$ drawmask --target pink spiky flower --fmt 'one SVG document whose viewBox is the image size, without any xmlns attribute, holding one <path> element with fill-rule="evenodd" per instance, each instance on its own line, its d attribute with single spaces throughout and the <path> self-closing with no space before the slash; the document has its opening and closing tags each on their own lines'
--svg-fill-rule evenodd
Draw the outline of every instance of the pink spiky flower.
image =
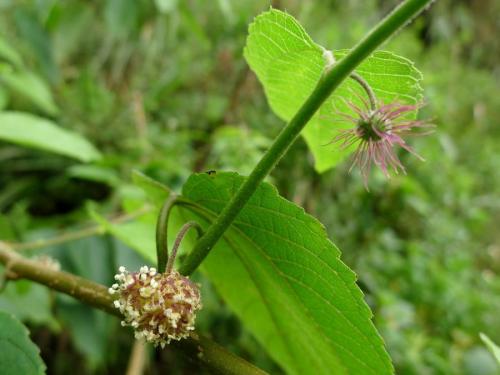
<svg viewBox="0 0 500 375">
<path fill-rule="evenodd" d="M 377 165 L 388 179 L 390 169 L 393 169 L 396 174 L 400 171 L 406 173 L 405 169 L 397 155 L 395 147 L 399 146 L 414 155 L 420 160 L 425 161 L 403 140 L 408 135 L 425 135 L 430 132 L 414 132 L 415 129 L 429 128 L 433 126 L 423 121 L 405 119 L 405 115 L 419 109 L 423 105 L 404 105 L 397 102 L 385 105 L 382 103 L 373 109 L 363 100 L 365 108 L 361 108 L 350 102 L 346 102 L 358 116 L 357 118 L 346 114 L 338 114 L 355 124 L 354 128 L 341 130 L 339 134 L 333 139 L 334 143 L 340 142 L 342 149 L 357 144 L 357 148 L 354 154 L 350 172 L 356 165 L 360 169 L 366 189 L 372 164 Z"/>
</svg>

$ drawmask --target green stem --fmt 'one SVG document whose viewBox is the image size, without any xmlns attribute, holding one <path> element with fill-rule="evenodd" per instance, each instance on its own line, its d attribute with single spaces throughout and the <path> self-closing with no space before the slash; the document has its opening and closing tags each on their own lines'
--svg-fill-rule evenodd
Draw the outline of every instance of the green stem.
<svg viewBox="0 0 500 375">
<path fill-rule="evenodd" d="M 322 77 L 309 97 L 289 123 L 280 133 L 272 145 L 263 156 L 243 185 L 239 189 L 214 222 L 196 244 L 180 269 L 181 274 L 190 274 L 196 269 L 232 222 L 253 194 L 259 185 L 275 166 L 294 142 L 302 130 L 323 103 L 340 84 L 344 80 L 352 73 L 355 68 L 393 34 L 413 18 L 426 6 L 430 4 L 432 0 L 407 0 L 401 4 L 383 20 L 343 58 L 339 61 L 327 72 Z"/>
<path fill-rule="evenodd" d="M 157 262 L 157 266 L 158 272 L 162 273 L 165 271 L 165 267 L 167 263 L 169 250 L 168 252 L 168 220 L 171 210 L 176 203 L 178 197 L 173 194 L 171 194 L 165 201 L 162 207 L 158 216 L 156 228 L 156 240 Z"/>
<path fill-rule="evenodd" d="M 182 240 L 187 233 L 189 229 L 194 228 L 196 229 L 199 237 L 203 235 L 203 231 L 200 225 L 194 221 L 190 221 L 183 225 L 178 233 L 173 246 L 172 252 L 169 258 L 166 266 L 165 273 L 169 273 L 172 271 L 178 249 Z"/>
<path fill-rule="evenodd" d="M 377 107 L 377 101 L 376 96 L 373 90 L 369 84 L 358 74 L 354 72 L 352 72 L 349 77 L 359 83 L 360 85 L 366 93 L 369 99 L 370 107 L 371 111 L 375 111 Z"/>
<path fill-rule="evenodd" d="M 31 280 L 40 283 L 58 291 L 69 295 L 89 305 L 121 318 L 123 318 L 119 310 L 113 307 L 113 297 L 108 293 L 108 289 L 102 285 L 66 272 L 58 271 L 47 268 L 38 262 L 25 258 L 10 248 L 7 244 L 0 242 L 0 263 L 7 265 L 10 272 L 17 277 Z M 231 353 L 213 341 L 200 335 L 192 334 L 189 338 L 170 343 L 170 347 L 181 352 L 208 369 L 217 374 L 236 375 L 262 375 L 266 373 L 243 359 Z"/>
</svg>

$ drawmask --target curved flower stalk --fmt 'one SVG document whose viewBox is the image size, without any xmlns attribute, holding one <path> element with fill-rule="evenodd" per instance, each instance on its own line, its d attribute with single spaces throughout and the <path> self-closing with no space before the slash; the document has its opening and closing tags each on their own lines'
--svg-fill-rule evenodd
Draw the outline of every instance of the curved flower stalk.
<svg viewBox="0 0 500 375">
<path fill-rule="evenodd" d="M 157 272 L 156 268 L 145 266 L 141 267 L 139 272 L 128 272 L 125 267 L 121 266 L 118 273 L 115 277 L 116 283 L 108 290 L 111 295 L 116 294 L 118 298 L 114 300 L 114 305 L 123 315 L 122 326 L 131 326 L 135 331 L 135 339 L 143 339 L 162 348 L 172 340 L 180 340 L 188 337 L 195 327 L 196 312 L 202 308 L 199 286 L 190 280 L 188 276 L 183 276 L 173 269 L 174 263 L 180 243 L 190 228 L 195 228 L 200 235 L 203 229 L 195 222 L 189 222 L 183 225 L 176 237 L 171 256 L 168 258 L 168 249 L 166 244 L 166 234 L 168 227 L 168 214 L 173 201 L 168 200 L 164 206 L 166 210 L 161 210 L 157 224 L 157 239 L 165 242 L 159 246 L 160 252 L 157 253 L 159 266 L 165 269 L 165 272 Z M 166 267 L 162 262 L 167 259 Z"/>
</svg>

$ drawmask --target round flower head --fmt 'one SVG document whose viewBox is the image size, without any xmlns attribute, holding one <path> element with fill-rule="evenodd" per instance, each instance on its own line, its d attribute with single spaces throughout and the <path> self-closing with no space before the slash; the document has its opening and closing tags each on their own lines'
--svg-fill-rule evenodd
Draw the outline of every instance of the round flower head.
<svg viewBox="0 0 500 375">
<path fill-rule="evenodd" d="M 115 276 L 117 282 L 109 289 L 109 293 L 119 297 L 113 303 L 125 317 L 121 325 L 134 327 L 136 339 L 143 338 L 156 346 L 160 344 L 162 348 L 172 340 L 179 340 L 187 337 L 194 328 L 196 313 L 201 307 L 199 287 L 187 277 L 182 276 L 176 270 L 168 273 L 157 273 L 156 269 L 143 266 L 139 272 L 130 273 L 123 267 L 119 268 L 120 273 Z"/>
<path fill-rule="evenodd" d="M 396 153 L 395 146 L 401 147 L 414 155 L 421 160 L 425 160 L 405 143 L 404 137 L 410 135 L 424 135 L 429 133 L 413 133 L 414 128 L 427 128 L 433 126 L 422 121 L 405 119 L 404 116 L 419 109 L 422 105 L 404 105 L 396 103 L 386 104 L 380 104 L 377 108 L 371 109 L 367 102 L 363 101 L 365 108 L 361 108 L 350 102 L 346 102 L 359 117 L 340 114 L 354 124 L 355 128 L 341 130 L 339 135 L 334 138 L 333 142 L 340 142 L 342 149 L 357 144 L 357 148 L 354 154 L 351 170 L 355 166 L 359 167 L 366 187 L 372 163 L 379 167 L 387 178 L 389 175 L 389 169 L 393 169 L 395 173 L 399 171 L 406 172 Z"/>
</svg>

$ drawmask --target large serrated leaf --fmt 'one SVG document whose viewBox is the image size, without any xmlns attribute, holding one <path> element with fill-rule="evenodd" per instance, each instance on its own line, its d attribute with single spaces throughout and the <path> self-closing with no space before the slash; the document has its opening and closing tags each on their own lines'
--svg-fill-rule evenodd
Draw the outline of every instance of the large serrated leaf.
<svg viewBox="0 0 500 375">
<path fill-rule="evenodd" d="M 279 196 L 275 188 L 268 184 L 262 184 L 243 209 L 226 235 L 224 250 L 216 248 L 206 261 L 204 268 L 217 287 L 227 289 L 238 275 L 227 276 L 227 261 L 232 258 L 236 269 L 243 273 L 239 277 L 242 285 L 251 285 L 255 295 L 254 306 L 249 310 L 248 296 L 241 296 L 239 289 L 233 289 L 231 305 L 236 308 L 244 323 L 253 325 L 254 332 L 264 346 L 268 346 L 270 323 L 278 341 L 275 345 L 285 352 L 281 356 L 287 360 L 285 367 L 290 373 L 305 374 L 349 374 L 382 374 L 391 372 L 391 364 L 380 337 L 371 322 L 371 312 L 365 303 L 361 292 L 355 283 L 355 274 L 339 260 L 340 252 L 328 239 L 322 225 L 299 207 Z M 193 175 L 184 186 L 182 196 L 204 208 L 197 213 L 213 217 L 219 214 L 245 179 L 234 173 L 221 173 L 214 177 L 204 174 Z M 256 316 L 266 316 L 263 327 L 255 323 Z"/>
<path fill-rule="evenodd" d="M 339 258 L 340 252 L 329 240 L 322 225 L 299 207 L 279 196 L 275 188 L 262 183 L 230 228 L 202 264 L 202 270 L 210 279 L 226 302 L 274 359 L 290 374 L 392 374 L 392 366 L 381 339 L 371 321 L 371 314 L 355 281 L 355 275 Z M 182 194 L 185 203 L 173 211 L 172 221 L 179 223 L 194 219 L 206 227 L 220 212 L 246 178 L 233 173 L 218 173 L 214 175 L 198 174 L 191 176 L 184 186 Z M 159 206 L 169 193 L 155 183 L 148 186 L 149 194 Z M 154 262 L 154 250 L 150 243 L 147 248 L 141 248 L 140 252 Z M 124 232 L 115 226 L 111 232 L 125 240 Z M 137 176 L 141 185 L 148 185 L 148 180 Z M 154 236 L 154 223 L 150 224 L 149 236 Z"/>
<path fill-rule="evenodd" d="M 29 338 L 28 331 L 25 326 L 11 315 L 0 310 L 0 367 L 2 375 L 39 375 L 45 373 L 45 365 L 40 357 L 38 348 Z"/>
<path fill-rule="evenodd" d="M 274 112 L 285 121 L 289 121 L 295 114 L 313 90 L 324 71 L 325 66 L 324 49 L 313 42 L 299 23 L 291 15 L 278 10 L 272 9 L 257 17 L 250 26 L 244 54 L 248 63 L 263 85 L 269 103 Z M 310 121 L 302 133 L 315 158 L 315 167 L 320 173 L 334 166 L 353 150 L 351 149 L 342 150 L 331 142 L 340 129 L 354 126 L 337 114 L 342 113 L 353 115 L 353 111 L 345 102 L 350 101 L 362 106 L 361 98 L 366 97 L 358 83 L 351 79 L 347 79 L 335 91 Z M 357 68 L 356 72 L 364 78 L 374 90 L 378 99 L 386 103 L 396 100 L 401 103 L 416 103 L 422 100 L 422 90 L 420 86 L 421 74 L 409 60 L 389 52 L 381 51 L 374 53 Z M 337 61 L 347 54 L 346 49 L 332 52 Z"/>
<path fill-rule="evenodd" d="M 11 142 L 24 146 L 44 150 L 74 158 L 84 162 L 100 159 L 101 156 L 99 152 L 90 142 L 80 135 L 62 128 L 50 121 L 30 114 L 18 112 L 2 112 L 0 115 L 0 140 Z"/>
</svg>

